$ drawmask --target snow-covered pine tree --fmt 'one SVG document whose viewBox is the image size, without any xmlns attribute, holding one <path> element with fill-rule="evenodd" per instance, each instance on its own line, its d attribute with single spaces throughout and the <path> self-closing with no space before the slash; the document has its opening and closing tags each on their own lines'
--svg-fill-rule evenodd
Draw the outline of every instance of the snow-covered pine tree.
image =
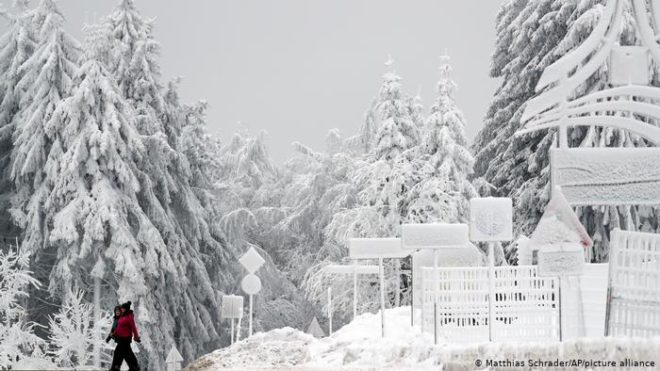
<svg viewBox="0 0 660 371">
<path fill-rule="evenodd" d="M 391 58 L 385 63 L 389 70 L 383 77 L 384 81 L 379 93 L 378 99 L 375 105 L 376 118 L 375 123 L 376 127 L 375 148 L 375 154 L 376 159 L 394 160 L 405 151 L 417 145 L 419 141 L 419 131 L 411 116 L 413 110 L 411 107 L 411 101 L 402 91 L 400 82 L 401 78 L 395 73 L 393 60 Z"/>
<path fill-rule="evenodd" d="M 33 28 L 33 10 L 28 7 L 29 0 L 15 0 L 16 14 L 6 13 L 10 22 L 8 31 L 0 38 L 0 180 L 0 235 L 15 235 L 20 232 L 14 228 L 9 211 L 11 207 L 10 200 L 13 194 L 13 186 L 9 179 L 8 171 L 11 158 L 12 140 L 16 115 L 20 110 L 21 97 L 23 92 L 17 87 L 22 75 L 21 67 L 25 61 L 29 59 L 33 52 L 36 44 Z"/>
<path fill-rule="evenodd" d="M 132 103 L 136 111 L 138 131 L 142 134 L 153 134 L 165 129 L 161 122 L 166 109 L 160 79 L 160 67 L 157 59 L 160 52 L 160 46 L 153 36 L 153 21 L 145 19 L 138 11 L 133 0 L 120 0 L 119 4 L 111 14 L 106 18 L 105 22 L 109 32 L 112 45 L 108 61 L 108 67 L 116 79 L 122 95 Z"/>
<path fill-rule="evenodd" d="M 26 309 L 22 307 L 20 303 L 22 299 L 28 296 L 29 287 L 39 286 L 39 282 L 33 277 L 29 267 L 29 254 L 24 251 L 17 252 L 10 249 L 7 253 L 0 250 L 0 369 L 7 370 L 18 361 L 32 357 L 39 356 L 41 347 L 45 346 L 45 342 L 34 334 L 33 330 L 34 324 L 28 321 Z"/>
<path fill-rule="evenodd" d="M 136 127 L 145 147 L 145 154 L 139 162 L 140 172 L 136 174 L 141 185 L 137 200 L 160 234 L 170 255 L 177 263 L 177 274 L 163 279 L 180 281 L 172 284 L 187 294 L 186 299 L 176 298 L 181 292 L 163 288 L 161 295 L 172 295 L 174 299 L 166 299 L 168 310 L 162 321 L 177 324 L 170 327 L 171 333 L 160 332 L 155 343 L 164 345 L 156 348 L 164 352 L 172 341 L 171 336 L 180 338 L 178 345 L 184 357 L 191 359 L 221 339 L 217 332 L 220 321 L 214 320 L 216 308 L 214 287 L 223 290 L 234 283 L 229 261 L 234 259 L 234 249 L 222 243 L 222 234 L 217 221 L 220 217 L 217 203 L 211 189 L 214 171 L 204 172 L 199 169 L 206 166 L 216 168 L 216 150 L 205 130 L 204 105 L 187 106 L 180 103 L 177 90 L 177 80 L 169 84 L 165 91 L 161 85 L 158 61 L 159 47 L 153 36 L 153 22 L 142 17 L 132 0 L 122 0 L 112 14 L 107 17 L 104 24 L 108 31 L 111 51 L 106 61 L 112 74 L 118 83 L 121 94 L 133 108 L 136 115 Z"/>
<path fill-rule="evenodd" d="M 465 118 L 455 102 L 454 95 L 456 84 L 451 78 L 451 68 L 449 55 L 441 56 L 440 78 L 437 84 L 438 97 L 430 110 L 430 114 L 425 123 L 425 134 L 419 156 L 415 160 L 415 169 L 422 173 L 420 181 L 411 189 L 407 217 L 408 221 L 418 223 L 440 222 L 449 223 L 464 223 L 468 221 L 469 199 L 476 196 L 476 192 L 469 179 L 473 171 L 474 160 L 467 147 L 467 139 L 465 135 Z"/>
<path fill-rule="evenodd" d="M 45 128 L 46 134 L 59 145 L 53 149 L 63 151 L 60 161 L 48 165 L 45 180 L 54 186 L 45 204 L 45 211 L 53 221 L 48 241 L 57 251 L 58 259 L 51 271 L 49 292 L 56 297 L 62 297 L 76 287 L 90 291 L 89 278 L 104 279 L 103 301 L 109 305 L 129 298 L 138 303 L 138 321 L 148 325 L 149 314 L 164 316 L 155 331 L 148 327 L 143 330 L 150 340 L 144 343 L 148 350 L 152 342 L 158 345 L 163 337 L 171 339 L 171 334 L 163 331 L 163 323 L 172 323 L 173 313 L 161 310 L 165 296 L 163 290 L 174 291 L 173 295 L 183 296 L 177 290 L 180 286 L 161 288 L 153 282 L 162 282 L 170 275 L 181 281 L 184 274 L 178 271 L 161 236 L 138 204 L 137 195 L 140 189 L 138 163 L 145 154 L 141 138 L 135 128 L 134 113 L 131 107 L 123 98 L 112 77 L 101 62 L 104 51 L 102 43 L 88 43 L 85 59 L 74 81 L 71 95 L 59 103 Z M 151 360 L 155 361 L 160 358 L 158 352 L 153 352 Z M 186 294 L 178 300 L 190 299 Z"/>
<path fill-rule="evenodd" d="M 93 350 L 96 345 L 100 349 L 104 349 L 102 361 L 107 367 L 111 361 L 112 345 L 105 343 L 103 338 L 97 335 L 109 333 L 112 320 L 107 312 L 102 312 L 100 318 L 95 318 L 93 305 L 84 301 L 85 293 L 79 289 L 68 293 L 58 312 L 49 318 L 49 322 L 51 353 L 59 367 L 78 369 L 85 366 L 93 366 Z"/>
<path fill-rule="evenodd" d="M 19 71 L 21 78 L 16 87 L 25 93 L 23 107 L 18 114 L 14 135 L 14 148 L 12 152 L 10 173 L 16 192 L 12 200 L 12 214 L 14 221 L 24 232 L 21 248 L 32 253 L 44 247 L 48 237 L 43 205 L 50 191 L 52 185 L 45 182 L 45 170 L 48 162 L 59 162 L 61 153 L 59 149 L 50 154 L 52 142 L 45 133 L 44 127 L 54 111 L 57 104 L 70 93 L 72 81 L 78 69 L 77 63 L 80 57 L 79 43 L 64 31 L 64 19 L 54 0 L 41 0 L 34 12 L 44 21 L 39 24 L 38 34 L 40 40 L 33 55 L 20 66 Z"/>
<path fill-rule="evenodd" d="M 497 18 L 497 40 L 491 68 L 491 76 L 502 78 L 502 82 L 488 111 L 484 127 L 477 136 L 473 147 L 476 154 L 475 175 L 484 179 L 495 187 L 494 195 L 513 197 L 514 203 L 514 221 L 516 234 L 530 235 L 541 216 L 549 199 L 549 148 L 553 145 L 554 131 L 542 131 L 515 138 L 514 133 L 521 127 L 520 120 L 524 103 L 535 95 L 534 89 L 543 69 L 581 43 L 591 31 L 603 12 L 603 1 L 593 0 L 578 2 L 558 2 L 550 0 L 536 0 L 532 1 L 512 0 L 503 5 Z M 616 228 L 635 228 L 640 226 L 645 230 L 658 230 L 658 211 L 647 207 L 633 208 L 585 207 L 578 210 L 581 220 L 595 241 L 591 260 L 597 262 L 606 261 L 609 247 L 609 230 Z M 617 146 L 646 145 L 618 130 L 576 128 L 569 131 L 570 147 Z M 602 69 L 579 89 L 582 93 L 600 89 L 607 84 L 606 71 Z M 623 45 L 635 44 L 634 22 L 627 13 L 620 40 Z"/>
</svg>

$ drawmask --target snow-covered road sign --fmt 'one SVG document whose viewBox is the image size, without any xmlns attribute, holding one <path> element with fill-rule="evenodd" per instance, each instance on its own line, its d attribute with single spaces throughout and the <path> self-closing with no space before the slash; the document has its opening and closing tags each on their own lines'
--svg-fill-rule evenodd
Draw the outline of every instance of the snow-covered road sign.
<svg viewBox="0 0 660 371">
<path fill-rule="evenodd" d="M 258 293 L 261 289 L 262 285 L 259 277 L 253 274 L 247 274 L 243 279 L 241 283 L 241 287 L 244 292 L 249 295 L 254 295 Z"/>
<path fill-rule="evenodd" d="M 474 198 L 470 200 L 470 239 L 473 241 L 509 241 L 513 239 L 512 207 L 512 198 L 500 198 L 488 197 L 486 198 Z"/>
<path fill-rule="evenodd" d="M 427 224 L 403 224 L 402 229 L 403 249 L 437 249 L 463 247 L 469 246 L 469 227 L 465 224 L 454 224 L 431 223 Z"/>
<path fill-rule="evenodd" d="M 553 187 L 559 186 L 562 192 L 570 204 L 575 206 L 586 205 L 656 205 L 660 203 L 660 148 L 572 148 L 568 149 L 551 149 L 551 182 Z"/>
<path fill-rule="evenodd" d="M 184 359 L 174 345 L 171 349 L 169 352 L 165 362 L 167 366 L 167 371 L 178 371 L 182 369 L 182 363 Z"/>
<path fill-rule="evenodd" d="M 538 253 L 538 277 L 544 277 L 577 276 L 584 274 L 585 258 L 584 250 L 580 244 L 574 243 L 565 243 L 563 244 L 557 244 L 546 246 L 540 246 Z"/>
<path fill-rule="evenodd" d="M 221 314 L 222 318 L 227 319 L 237 319 L 242 317 L 243 313 L 243 297 L 235 295 L 226 295 L 222 297 L 222 303 Z"/>
<path fill-rule="evenodd" d="M 367 259 L 390 258 L 403 258 L 411 254 L 409 251 L 405 251 L 402 247 L 401 239 L 397 238 L 353 238 L 349 240 L 349 255 L 351 259 Z"/>
<path fill-rule="evenodd" d="M 326 266 L 323 268 L 325 272 L 335 274 L 378 274 L 379 268 L 377 265 L 340 265 L 332 264 Z"/>
<path fill-rule="evenodd" d="M 250 247 L 248 251 L 242 256 L 239 259 L 240 264 L 251 274 L 254 274 L 265 262 L 264 258 L 253 248 L 255 247 Z"/>
</svg>

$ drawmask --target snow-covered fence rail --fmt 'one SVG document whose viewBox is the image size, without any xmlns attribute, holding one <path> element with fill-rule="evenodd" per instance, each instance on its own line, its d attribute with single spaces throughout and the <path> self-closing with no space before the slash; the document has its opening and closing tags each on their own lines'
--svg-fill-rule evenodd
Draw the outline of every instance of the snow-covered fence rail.
<svg viewBox="0 0 660 371">
<path fill-rule="evenodd" d="M 608 298 L 609 302 L 606 324 L 607 335 L 616 336 L 632 336 L 647 337 L 660 335 L 660 234 L 624 231 L 618 229 L 612 232 L 610 260 Z"/>
<path fill-rule="evenodd" d="M 554 341 L 559 339 L 559 298 L 558 279 L 538 276 L 536 266 L 495 267 L 494 285 L 495 291 L 493 334 L 493 341 Z M 451 342 L 463 342 L 488 341 L 489 268 L 485 267 L 460 267 L 456 268 L 441 268 L 434 272 L 433 268 L 422 268 L 423 294 L 423 331 L 432 331 L 434 317 L 440 330 L 440 336 Z M 437 316 L 433 310 L 435 273 L 439 276 L 438 285 L 438 305 Z"/>
</svg>

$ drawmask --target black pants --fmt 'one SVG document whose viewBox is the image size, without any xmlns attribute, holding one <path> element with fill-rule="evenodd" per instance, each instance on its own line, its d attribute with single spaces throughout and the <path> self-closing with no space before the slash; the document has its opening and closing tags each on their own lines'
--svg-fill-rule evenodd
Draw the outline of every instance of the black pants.
<svg viewBox="0 0 660 371">
<path fill-rule="evenodd" d="M 130 371 L 136 371 L 140 370 L 136 357 L 131 348 L 131 340 L 118 340 L 117 345 L 114 351 L 112 364 L 111 371 L 119 371 L 124 360 L 126 360 L 128 366 Z"/>
</svg>

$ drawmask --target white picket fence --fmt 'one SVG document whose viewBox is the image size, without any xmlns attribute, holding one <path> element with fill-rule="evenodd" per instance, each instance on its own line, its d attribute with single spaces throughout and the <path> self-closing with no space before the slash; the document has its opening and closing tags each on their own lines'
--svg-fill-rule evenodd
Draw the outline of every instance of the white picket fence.
<svg viewBox="0 0 660 371">
<path fill-rule="evenodd" d="M 457 268 L 439 268 L 437 272 L 430 268 L 422 268 L 422 290 L 423 296 L 422 325 L 423 331 L 434 332 L 433 319 L 438 320 L 439 336 L 449 342 L 475 342 L 488 341 L 489 293 L 489 267 L 459 267 Z M 495 267 L 494 286 L 495 300 L 493 304 L 493 341 L 553 341 L 559 339 L 559 293 L 558 280 L 552 278 L 538 277 L 536 266 Z M 434 283 L 438 284 L 437 316 L 434 316 Z M 436 281 L 435 274 L 439 276 Z"/>
<path fill-rule="evenodd" d="M 660 335 L 660 235 L 656 234 L 615 230 L 611 235 L 609 290 L 608 296 L 610 303 L 607 319 L 607 334 L 611 336 L 634 336 L 647 337 Z"/>
</svg>

